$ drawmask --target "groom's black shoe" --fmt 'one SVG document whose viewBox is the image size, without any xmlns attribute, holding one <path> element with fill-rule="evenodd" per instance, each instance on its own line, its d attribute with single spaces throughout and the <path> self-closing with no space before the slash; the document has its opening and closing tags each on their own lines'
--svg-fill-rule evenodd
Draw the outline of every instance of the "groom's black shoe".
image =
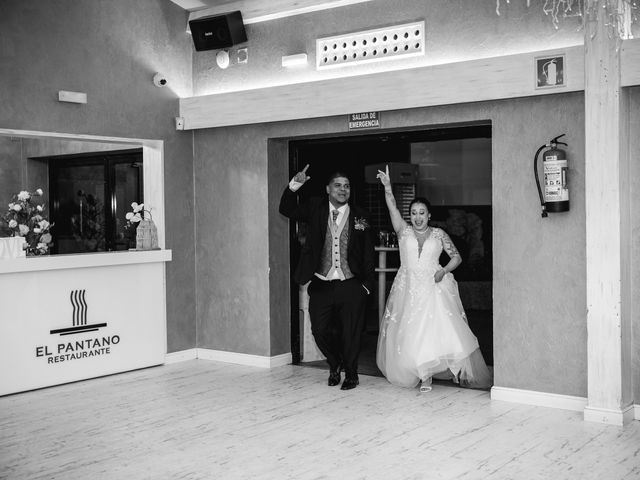
<svg viewBox="0 0 640 480">
<path fill-rule="evenodd" d="M 328 378 L 328 386 L 335 386 L 339 384 L 341 380 L 340 370 L 333 371 L 332 369 Z"/>
<path fill-rule="evenodd" d="M 354 389 L 359 384 L 359 380 L 357 376 L 353 377 L 346 377 L 341 387 L 341 390 L 347 390 Z"/>
</svg>

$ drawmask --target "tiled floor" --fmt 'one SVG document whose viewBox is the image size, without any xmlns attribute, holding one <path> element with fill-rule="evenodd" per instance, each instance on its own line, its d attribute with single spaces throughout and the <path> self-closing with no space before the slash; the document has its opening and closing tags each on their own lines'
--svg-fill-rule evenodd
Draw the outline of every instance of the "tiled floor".
<svg viewBox="0 0 640 480">
<path fill-rule="evenodd" d="M 635 421 L 623 428 L 583 422 L 581 413 L 490 400 L 489 392 L 436 385 L 428 395 L 392 386 L 382 378 L 360 375 L 361 386 L 348 392 L 326 386 L 326 371 L 290 365 L 269 370 L 200 360 L 194 360 L 0 398 L 0 479 L 346 479 L 578 479 L 619 480 L 640 478 L 640 422 Z"/>
</svg>

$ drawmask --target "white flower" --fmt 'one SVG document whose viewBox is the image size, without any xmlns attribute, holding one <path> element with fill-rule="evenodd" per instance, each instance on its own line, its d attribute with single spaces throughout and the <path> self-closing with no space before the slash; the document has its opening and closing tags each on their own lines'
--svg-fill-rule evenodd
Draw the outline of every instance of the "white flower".
<svg viewBox="0 0 640 480">
<path fill-rule="evenodd" d="M 52 238 L 51 234 L 47 233 L 46 233 L 40 237 L 41 242 L 46 244 L 51 243 L 52 239 Z"/>
<path fill-rule="evenodd" d="M 13 208 L 14 211 L 18 212 L 22 210 L 22 206 L 19 204 L 14 204 L 12 208 Z"/>
<path fill-rule="evenodd" d="M 37 227 L 36 227 L 33 229 L 34 233 L 41 233 L 42 229 Z"/>
<path fill-rule="evenodd" d="M 35 191 L 35 193 L 36 195 L 41 196 L 43 195 L 43 190 L 39 188 Z"/>
<path fill-rule="evenodd" d="M 29 232 L 29 227 L 23 224 L 20 224 L 18 228 L 19 228 L 19 230 L 20 236 L 24 236 L 28 234 Z"/>
<path fill-rule="evenodd" d="M 138 213 L 128 212 L 124 217 L 132 223 L 136 223 L 141 221 L 142 219 L 140 213 Z"/>
<path fill-rule="evenodd" d="M 17 227 L 18 224 L 16 220 L 12 219 L 9 222 L 9 226 L 10 228 L 14 228 Z"/>
<path fill-rule="evenodd" d="M 50 223 L 46 220 L 42 219 L 44 220 L 39 221 L 38 224 L 41 229 L 47 229 L 50 225 Z"/>
<path fill-rule="evenodd" d="M 134 213 L 137 213 L 143 210 L 144 206 L 144 204 L 138 204 L 137 202 L 133 202 L 131 205 L 132 208 Z"/>
<path fill-rule="evenodd" d="M 36 208 L 38 212 L 42 212 L 43 210 L 43 209 L 42 205 L 37 205 Z"/>
<path fill-rule="evenodd" d="M 38 243 L 36 248 L 42 252 L 40 253 L 44 253 L 47 251 L 48 247 L 48 245 L 44 243 Z"/>
<path fill-rule="evenodd" d="M 8 207 L 11 211 L 13 208 L 14 204 L 13 202 L 8 204 Z"/>
<path fill-rule="evenodd" d="M 17 197 L 20 201 L 24 201 L 28 200 L 31 196 L 29 192 L 27 191 L 20 191 L 17 196 Z"/>
</svg>

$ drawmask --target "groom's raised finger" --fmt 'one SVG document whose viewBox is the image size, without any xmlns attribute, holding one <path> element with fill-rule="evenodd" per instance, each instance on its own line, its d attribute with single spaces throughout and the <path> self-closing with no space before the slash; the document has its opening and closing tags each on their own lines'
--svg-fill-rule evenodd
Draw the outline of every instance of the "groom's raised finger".
<svg viewBox="0 0 640 480">
<path fill-rule="evenodd" d="M 386 168 L 386 175 L 389 176 L 389 168 L 387 163 Z"/>
<path fill-rule="evenodd" d="M 309 164 L 305 164 L 307 165 L 302 169 L 301 173 L 305 173 L 305 175 L 308 168 L 309 168 Z"/>
</svg>

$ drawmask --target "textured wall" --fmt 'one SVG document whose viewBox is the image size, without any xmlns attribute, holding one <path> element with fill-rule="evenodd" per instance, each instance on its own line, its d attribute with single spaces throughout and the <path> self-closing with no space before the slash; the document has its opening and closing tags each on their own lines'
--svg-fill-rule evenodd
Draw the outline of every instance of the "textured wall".
<svg viewBox="0 0 640 480">
<path fill-rule="evenodd" d="M 187 13 L 168 0 L 31 0 L 27 2 L 15 0 L 0 0 L 0 127 L 4 128 L 155 139 L 165 141 L 165 187 L 167 247 L 173 250 L 173 261 L 167 264 L 167 307 L 169 352 L 195 347 L 194 287 L 192 133 L 176 132 L 173 118 L 178 112 L 177 96 L 191 93 L 191 64 L 192 40 L 185 32 Z M 57 102 L 58 90 L 82 91 L 88 94 L 88 104 L 82 105 Z M 169 80 L 169 86 L 160 90 L 152 84 L 152 75 L 161 70 Z"/>
<path fill-rule="evenodd" d="M 583 94 L 576 94 L 507 102 L 502 117 L 513 120 L 494 123 L 494 320 L 494 348 L 496 364 L 496 385 L 586 397 L 587 381 L 586 289 L 584 166 L 584 111 Z M 538 197 L 532 174 L 533 155 L 539 146 L 560 133 L 565 133 L 568 147 L 571 212 L 550 215 L 545 219 L 541 218 Z"/>
<path fill-rule="evenodd" d="M 494 354 L 496 385 L 586 397 L 586 344 L 584 160 L 584 107 L 582 94 L 564 94 L 544 97 L 387 112 L 382 116 L 384 128 L 406 128 L 483 120 L 491 120 L 493 127 Z M 276 212 L 276 201 L 285 184 L 288 158 L 278 147 L 272 148 L 273 158 L 267 159 L 268 138 L 342 134 L 346 129 L 346 120 L 343 116 L 264 125 L 204 130 L 196 133 L 196 167 L 197 216 L 209 215 L 210 221 L 198 227 L 197 238 L 199 347 L 264 355 L 276 355 L 289 351 L 289 258 L 286 244 L 288 221 Z M 571 163 L 571 212 L 542 219 L 532 171 L 533 155 L 539 146 L 560 133 L 567 133 Z M 265 343 L 271 337 L 271 348 Z"/>
<path fill-rule="evenodd" d="M 249 130 L 244 128 L 196 131 L 195 154 L 196 218 L 200 219 L 196 225 L 196 269 L 198 336 L 198 347 L 262 355 L 269 353 L 269 329 L 261 323 L 268 319 L 268 261 L 266 160 L 267 144 L 262 126 Z"/>
<path fill-rule="evenodd" d="M 556 48 L 582 44 L 583 34 L 578 29 L 580 22 L 575 18 L 566 19 L 557 31 L 542 10 L 543 0 L 532 0 L 528 9 L 525 1 L 502 2 L 500 16 L 496 15 L 496 2 L 489 0 L 405 0 L 401 1 L 375 0 L 370 2 L 266 22 L 246 25 L 248 42 L 241 46 L 248 46 L 248 64 L 233 64 L 225 70 L 220 69 L 215 62 L 216 51 L 198 52 L 194 55 L 194 88 L 197 95 L 362 74 L 385 70 L 443 63 Z M 421 57 L 359 65 L 319 72 L 315 71 L 315 39 L 392 25 L 408 23 L 425 19 L 426 55 Z M 302 68 L 282 68 L 280 57 L 304 52 L 308 54 L 309 66 Z M 232 60 L 236 57 L 237 46 L 230 50 Z"/>
<path fill-rule="evenodd" d="M 19 190 L 24 189 L 22 178 L 25 165 L 21 160 L 22 156 L 22 143 L 21 139 L 6 137 L 0 137 L 0 216 L 4 215 L 8 204 L 14 194 L 18 193 Z"/>
</svg>

